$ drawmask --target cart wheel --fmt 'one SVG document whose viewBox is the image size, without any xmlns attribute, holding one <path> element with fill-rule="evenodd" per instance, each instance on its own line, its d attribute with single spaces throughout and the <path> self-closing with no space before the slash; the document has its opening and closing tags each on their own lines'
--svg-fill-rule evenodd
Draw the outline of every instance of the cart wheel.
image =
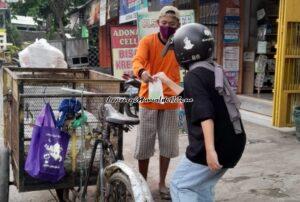
<svg viewBox="0 0 300 202">
<path fill-rule="evenodd" d="M 8 149 L 4 148 L 1 148 L 0 151 L 0 201 L 3 202 L 8 202 L 9 198 L 9 153 Z"/>
<path fill-rule="evenodd" d="M 134 196 L 130 179 L 126 175 L 126 174 L 121 172 L 117 172 L 113 174 L 112 175 L 108 180 L 107 189 L 107 201 L 112 202 L 119 201 L 134 202 Z"/>
</svg>

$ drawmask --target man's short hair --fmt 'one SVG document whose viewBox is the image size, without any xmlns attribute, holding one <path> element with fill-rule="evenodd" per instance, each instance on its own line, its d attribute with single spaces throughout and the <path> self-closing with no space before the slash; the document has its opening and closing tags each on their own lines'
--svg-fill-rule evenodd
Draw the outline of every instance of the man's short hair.
<svg viewBox="0 0 300 202">
<path fill-rule="evenodd" d="M 172 6 L 165 6 L 160 10 L 160 14 L 159 17 L 163 17 L 169 14 L 174 15 L 174 17 L 176 17 L 179 21 L 180 19 L 180 15 L 179 11 L 176 7 Z"/>
</svg>

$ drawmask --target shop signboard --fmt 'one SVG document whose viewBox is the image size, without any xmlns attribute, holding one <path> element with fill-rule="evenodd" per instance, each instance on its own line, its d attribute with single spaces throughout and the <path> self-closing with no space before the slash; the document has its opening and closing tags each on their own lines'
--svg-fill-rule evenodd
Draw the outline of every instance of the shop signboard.
<svg viewBox="0 0 300 202">
<path fill-rule="evenodd" d="M 119 22 L 120 24 L 136 20 L 137 18 L 137 12 L 139 11 L 143 11 L 147 12 L 148 10 L 148 0 L 120 0 L 120 7 L 119 18 Z"/>
<path fill-rule="evenodd" d="M 111 29 L 111 44 L 112 50 L 113 68 L 113 72 L 115 77 L 121 79 L 123 74 L 125 73 L 131 75 L 132 75 L 132 59 L 136 52 L 136 49 L 138 44 L 137 31 L 137 26 L 125 25 L 123 26 L 112 26 Z"/>
<path fill-rule="evenodd" d="M 159 16 L 159 12 L 138 12 L 137 21 L 138 31 L 138 35 L 139 39 L 140 39 L 149 34 L 160 31 L 159 30 L 159 27 L 157 23 L 157 20 Z M 182 25 L 195 22 L 194 10 L 180 10 L 180 21 L 181 25 Z"/>
</svg>

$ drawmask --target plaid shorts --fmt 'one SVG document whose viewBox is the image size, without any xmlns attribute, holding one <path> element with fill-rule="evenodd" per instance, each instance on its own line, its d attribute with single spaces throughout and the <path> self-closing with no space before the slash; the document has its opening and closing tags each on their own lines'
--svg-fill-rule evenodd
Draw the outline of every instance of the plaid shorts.
<svg viewBox="0 0 300 202">
<path fill-rule="evenodd" d="M 160 155 L 164 157 L 171 158 L 178 156 L 179 152 L 178 133 L 179 135 L 177 110 L 154 110 L 150 109 L 140 108 L 139 111 L 140 125 L 139 123 L 137 134 L 136 145 L 134 157 L 140 160 L 148 159 L 154 155 L 155 146 L 156 134 L 158 134 L 159 147 L 160 151 Z"/>
</svg>

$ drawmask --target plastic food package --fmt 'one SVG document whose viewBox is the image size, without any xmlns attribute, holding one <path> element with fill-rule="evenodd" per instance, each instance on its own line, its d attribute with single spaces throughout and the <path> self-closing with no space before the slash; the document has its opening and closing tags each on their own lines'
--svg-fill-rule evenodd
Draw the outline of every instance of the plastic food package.
<svg viewBox="0 0 300 202">
<path fill-rule="evenodd" d="M 164 97 L 163 90 L 163 86 L 161 80 L 158 79 L 158 80 L 151 82 L 149 82 L 149 94 L 148 98 L 150 99 L 163 99 Z M 162 104 L 164 103 L 160 100 L 160 104 Z"/>
<path fill-rule="evenodd" d="M 267 26 L 268 25 L 263 25 L 258 27 L 257 39 L 260 41 L 265 41 L 266 40 Z"/>
<path fill-rule="evenodd" d="M 258 88 L 262 88 L 264 83 L 265 75 L 265 73 L 258 73 L 255 78 L 255 87 Z"/>
<path fill-rule="evenodd" d="M 255 72 L 258 73 L 264 73 L 265 71 L 268 59 L 266 55 L 259 55 L 256 60 L 255 63 Z"/>
<path fill-rule="evenodd" d="M 42 39 L 38 40 L 38 38 L 34 43 L 30 45 L 19 53 L 19 59 L 21 67 L 52 68 L 67 68 L 67 64 L 64 59 L 64 55 L 60 50 L 55 47 L 50 45 L 47 41 L 46 39 Z"/>
</svg>

